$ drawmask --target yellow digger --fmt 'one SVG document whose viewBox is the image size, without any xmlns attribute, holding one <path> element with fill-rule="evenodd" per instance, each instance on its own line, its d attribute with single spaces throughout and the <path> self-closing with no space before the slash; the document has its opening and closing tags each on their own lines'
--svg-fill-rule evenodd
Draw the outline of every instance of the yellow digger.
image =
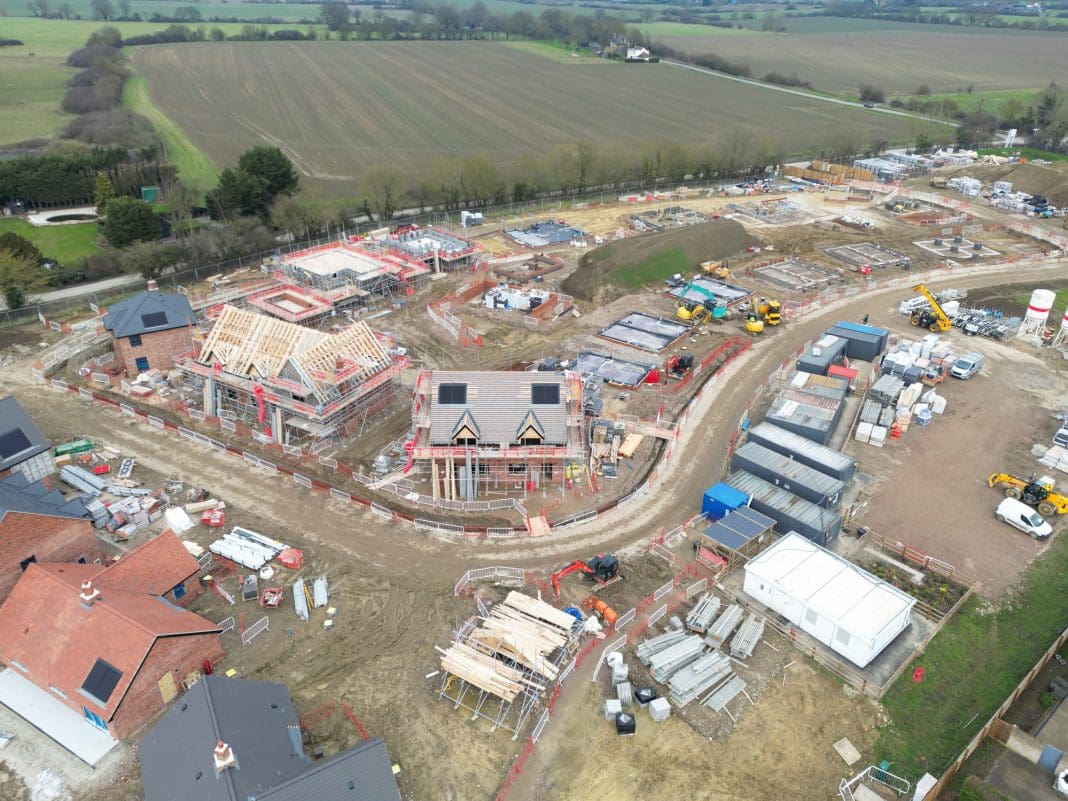
<svg viewBox="0 0 1068 801">
<path fill-rule="evenodd" d="M 1052 484 L 1040 483 L 1033 474 L 1028 481 L 1005 473 L 993 473 L 988 478 L 988 486 L 993 487 L 997 486 L 1004 487 L 1006 497 L 1016 499 L 1035 507 L 1042 516 L 1049 516 L 1055 513 L 1060 515 L 1068 513 L 1068 497 L 1055 492 Z"/>
<path fill-rule="evenodd" d="M 759 301 L 754 297 L 752 301 L 752 312 L 756 314 L 765 324 L 772 326 L 777 326 L 781 321 L 781 305 L 779 301 L 760 298 Z"/>
</svg>

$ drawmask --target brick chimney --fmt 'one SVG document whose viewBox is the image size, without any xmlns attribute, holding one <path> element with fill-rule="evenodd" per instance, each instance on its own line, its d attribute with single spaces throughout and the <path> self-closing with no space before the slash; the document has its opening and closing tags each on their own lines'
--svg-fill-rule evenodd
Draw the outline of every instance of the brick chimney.
<svg viewBox="0 0 1068 801">
<path fill-rule="evenodd" d="M 85 606 L 91 607 L 96 599 L 100 597 L 100 590 L 94 587 L 91 580 L 82 581 L 81 588 L 80 599 Z"/>
<path fill-rule="evenodd" d="M 153 279 L 149 279 L 146 284 L 146 290 L 151 292 L 154 291 L 158 291 L 158 285 L 157 281 Z"/>
<path fill-rule="evenodd" d="M 216 775 L 221 774 L 225 769 L 238 767 L 236 758 L 231 747 L 222 740 L 219 740 L 213 752 Z"/>
</svg>

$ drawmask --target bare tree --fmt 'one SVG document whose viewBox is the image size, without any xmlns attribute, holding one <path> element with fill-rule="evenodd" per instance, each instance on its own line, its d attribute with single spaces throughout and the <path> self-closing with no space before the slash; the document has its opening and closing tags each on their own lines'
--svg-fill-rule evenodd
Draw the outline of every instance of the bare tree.
<svg viewBox="0 0 1068 801">
<path fill-rule="evenodd" d="M 189 224 L 193 215 L 193 207 L 197 200 L 197 193 L 176 179 L 168 182 L 163 186 L 162 199 L 172 223 L 172 230 L 176 237 L 181 238 L 189 233 Z"/>
</svg>

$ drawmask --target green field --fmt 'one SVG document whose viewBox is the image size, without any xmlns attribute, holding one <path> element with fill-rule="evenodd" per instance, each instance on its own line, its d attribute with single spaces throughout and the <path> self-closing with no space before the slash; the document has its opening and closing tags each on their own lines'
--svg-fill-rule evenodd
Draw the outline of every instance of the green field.
<svg viewBox="0 0 1068 801">
<path fill-rule="evenodd" d="M 1032 105 L 1041 89 L 1037 88 L 1027 89 L 946 93 L 935 93 L 918 97 L 922 101 L 940 101 L 944 99 L 950 100 L 963 112 L 983 111 L 997 116 L 1000 107 L 1005 101 L 1010 99 L 1017 100 L 1025 108 Z M 902 95 L 903 99 L 914 95 L 910 92 Z"/>
<path fill-rule="evenodd" d="M 1068 575 L 1063 566 L 1068 554 L 1068 538 L 1062 534 L 1055 537 L 1047 551 L 1036 559 L 1017 592 L 993 610 L 988 603 L 974 595 L 889 690 L 882 700 L 890 722 L 881 732 L 875 754 L 876 761 L 886 759 L 893 763 L 893 773 L 915 780 L 926 771 L 939 776 L 1057 637 L 1068 619 Z M 925 668 L 922 682 L 914 683 L 911 677 L 913 665 Z"/>
<path fill-rule="evenodd" d="M 13 38 L 24 42 L 23 46 L 0 48 L 0 144 L 8 144 L 34 138 L 53 136 L 68 124 L 71 117 L 58 109 L 67 88 L 67 82 L 76 71 L 64 64 L 70 53 L 83 46 L 90 34 L 105 25 L 115 26 L 125 37 L 156 32 L 167 26 L 162 23 L 106 23 L 76 20 L 45 20 L 29 17 L 0 17 L 0 38 Z M 222 28 L 229 36 L 240 32 L 242 25 L 236 22 L 210 26 Z M 286 26 L 267 26 L 273 29 Z"/>
<path fill-rule="evenodd" d="M 202 193 L 211 189 L 217 184 L 219 172 L 213 163 L 193 144 L 182 130 L 152 104 L 148 96 L 146 80 L 143 75 L 134 75 L 125 84 L 122 97 L 123 104 L 132 110 L 145 116 L 151 121 L 163 144 L 164 156 L 167 162 L 177 167 L 179 179 L 188 186 Z"/>
<path fill-rule="evenodd" d="M 45 258 L 56 260 L 60 265 L 70 265 L 76 263 L 82 258 L 101 250 L 94 244 L 98 233 L 96 222 L 54 226 L 36 227 L 20 219 L 8 218 L 0 218 L 0 233 L 13 232 L 33 242 Z"/>
<path fill-rule="evenodd" d="M 1046 151 L 1028 147 L 1021 147 L 1016 146 L 1009 148 L 985 148 L 978 151 L 980 155 L 989 154 L 1012 157 L 1018 155 L 1030 161 L 1038 160 L 1068 162 L 1068 155 L 1053 153 Z"/>
<path fill-rule="evenodd" d="M 869 139 L 910 140 L 917 134 L 915 121 L 874 114 L 800 97 L 785 98 L 777 92 L 661 65 L 632 65 L 594 60 L 545 58 L 527 44 L 440 42 L 415 43 L 241 43 L 143 47 L 132 53 L 132 64 L 147 77 L 150 101 L 185 131 L 191 141 L 218 165 L 234 163 L 244 148 L 266 142 L 282 146 L 308 183 L 319 184 L 329 196 L 351 196 L 354 182 L 372 165 L 389 162 L 407 173 L 421 174 L 442 158 L 483 153 L 505 170 L 528 156 L 547 154 L 561 145 L 589 140 L 600 148 L 625 148 L 667 142 L 707 145 L 734 135 L 792 153 L 826 142 L 844 128 Z"/>
<path fill-rule="evenodd" d="M 970 85 L 977 91 L 1008 90 L 1047 85 L 1051 80 L 1063 81 L 1068 49 L 1068 34 L 892 23 L 860 30 L 853 23 L 878 21 L 866 20 L 840 20 L 850 24 L 843 30 L 835 29 L 835 18 L 804 18 L 812 32 L 726 36 L 708 31 L 700 35 L 667 35 L 659 37 L 668 45 L 693 55 L 711 52 L 728 59 L 748 64 L 756 77 L 775 71 L 810 81 L 816 89 L 837 93 L 855 93 L 862 82 L 884 89 L 889 95 L 912 93 L 918 85 L 927 84 L 934 92 L 960 92 Z"/>
</svg>

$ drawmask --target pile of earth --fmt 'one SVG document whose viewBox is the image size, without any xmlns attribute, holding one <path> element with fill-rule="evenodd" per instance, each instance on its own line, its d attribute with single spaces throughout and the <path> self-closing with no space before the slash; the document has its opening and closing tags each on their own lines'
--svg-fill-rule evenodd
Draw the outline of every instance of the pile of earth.
<svg viewBox="0 0 1068 801">
<path fill-rule="evenodd" d="M 728 218 L 687 227 L 613 241 L 595 249 L 583 256 L 578 269 L 561 284 L 564 291 L 580 299 L 607 302 L 643 286 L 660 283 L 674 273 L 692 272 L 704 261 L 723 259 L 744 252 L 747 247 L 761 244 L 739 223 Z"/>
</svg>

